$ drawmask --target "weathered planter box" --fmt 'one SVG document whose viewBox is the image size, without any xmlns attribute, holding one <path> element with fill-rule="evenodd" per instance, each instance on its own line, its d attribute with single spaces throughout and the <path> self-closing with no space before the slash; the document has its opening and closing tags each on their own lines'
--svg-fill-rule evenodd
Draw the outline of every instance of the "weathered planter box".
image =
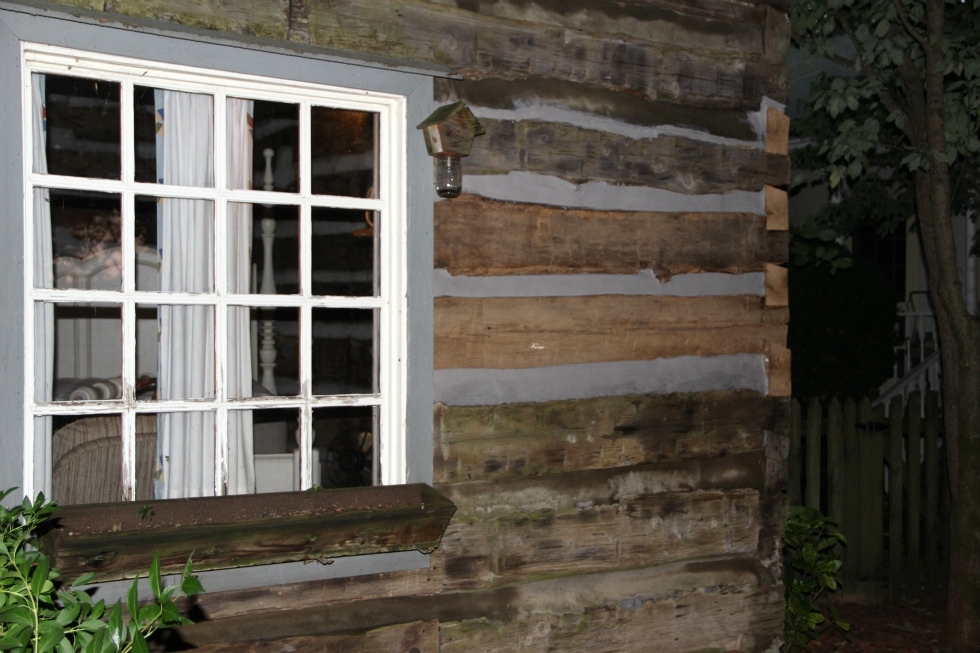
<svg viewBox="0 0 980 653">
<path fill-rule="evenodd" d="M 408 485 L 154 501 L 142 503 L 93 504 L 62 507 L 52 516 L 50 529 L 43 535 L 41 546 L 68 581 L 86 572 L 94 572 L 96 581 L 131 578 L 147 569 L 155 552 L 160 556 L 162 573 L 180 572 L 191 554 L 195 571 L 408 550 L 430 551 L 438 546 L 456 506 L 426 484 Z"/>
</svg>

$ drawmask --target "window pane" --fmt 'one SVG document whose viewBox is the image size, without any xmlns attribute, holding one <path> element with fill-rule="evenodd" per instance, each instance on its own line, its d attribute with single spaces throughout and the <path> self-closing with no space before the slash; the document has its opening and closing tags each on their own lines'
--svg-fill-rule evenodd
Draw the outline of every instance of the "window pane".
<svg viewBox="0 0 980 653">
<path fill-rule="evenodd" d="M 137 304 L 136 309 L 136 396 L 137 400 L 152 400 L 157 390 L 156 382 L 159 372 L 159 329 L 160 319 L 158 306 L 153 305 Z"/>
<path fill-rule="evenodd" d="M 47 171 L 51 174 L 96 178 L 120 179 L 121 165 L 119 98 L 119 84 L 107 81 L 54 75 L 44 75 L 46 120 L 46 157 Z"/>
<path fill-rule="evenodd" d="M 122 372 L 122 333 L 121 312 L 119 304 L 82 303 L 54 303 L 54 368 L 56 381 L 54 395 L 56 400 L 83 399 L 110 399 L 114 397 L 100 395 L 96 389 L 91 396 L 80 395 L 75 397 L 70 396 L 75 384 L 89 385 L 93 382 L 120 377 Z"/>
<path fill-rule="evenodd" d="M 337 487 L 371 486 L 377 476 L 376 448 L 375 441 L 377 432 L 376 407 L 320 408 L 313 411 L 315 435 L 314 448 L 320 452 L 321 466 L 321 485 L 328 488 Z"/>
<path fill-rule="evenodd" d="M 161 413 L 157 418 L 158 436 L 157 446 L 160 452 L 160 476 L 155 480 L 157 498 L 182 498 L 214 495 L 215 477 L 215 416 L 213 412 L 198 411 L 194 412 Z"/>
<path fill-rule="evenodd" d="M 299 227 L 298 220 L 299 208 L 295 206 L 269 206 L 235 203 L 229 203 L 228 208 L 228 279 L 230 293 L 297 294 L 299 290 Z"/>
<path fill-rule="evenodd" d="M 374 319 L 376 312 L 372 309 L 313 309 L 312 314 L 313 321 L 312 370 L 313 392 L 318 395 L 354 394 L 371 394 L 375 389 L 374 352 Z"/>
<path fill-rule="evenodd" d="M 235 419 L 251 420 L 253 432 L 253 453 L 256 493 L 296 491 L 301 489 L 301 461 L 295 436 L 299 421 L 299 411 L 295 409 L 266 409 L 250 411 L 234 411 L 229 413 L 229 438 L 233 432 Z M 319 452 L 314 452 L 315 461 L 312 467 L 312 485 L 320 485 Z M 242 413 L 242 417 L 236 418 L 234 413 Z"/>
<path fill-rule="evenodd" d="M 156 219 L 158 248 L 161 256 L 159 289 L 166 292 L 214 292 L 214 249 L 213 202 L 204 200 L 164 198 L 157 202 Z"/>
<path fill-rule="evenodd" d="M 166 305 L 159 308 L 160 322 L 160 356 L 157 386 L 160 399 L 202 399 L 215 397 L 214 378 L 214 306 Z"/>
<path fill-rule="evenodd" d="M 359 197 L 375 197 L 376 180 L 378 172 L 376 149 L 377 138 L 376 113 L 315 106 L 311 108 L 312 141 L 310 145 L 312 161 L 311 189 L 314 194 Z"/>
<path fill-rule="evenodd" d="M 293 104 L 255 100 L 252 109 L 252 138 L 251 167 L 252 177 L 251 188 L 296 193 L 299 189 L 299 105 Z M 233 155 L 232 142 L 229 142 L 229 172 L 238 157 Z M 229 176 L 229 188 L 238 188 L 246 187 L 240 179 L 235 181 Z M 229 107 L 235 102 L 242 100 L 229 99 Z M 229 122 L 229 133 L 231 133 L 231 122 Z M 233 113 L 229 108 L 229 117 Z"/>
<path fill-rule="evenodd" d="M 214 136 L 213 97 L 209 95 L 136 86 L 134 90 L 134 135 L 136 151 L 136 181 L 198 187 L 212 187 L 214 183 Z M 152 116 L 152 132 L 148 116 Z"/>
<path fill-rule="evenodd" d="M 120 196 L 113 194 L 53 189 L 44 191 L 49 199 L 44 205 L 49 208 L 51 248 L 54 265 L 54 286 L 58 288 L 121 290 L 121 211 Z M 42 271 L 39 267 L 34 284 L 39 287 L 51 285 L 39 277 Z M 44 256 L 40 249 L 41 243 L 35 243 L 35 258 L 40 261 Z M 42 222 L 47 218 L 41 215 L 34 218 Z"/>
<path fill-rule="evenodd" d="M 314 208 L 312 214 L 312 295 L 371 296 L 378 294 L 375 271 L 376 235 L 379 226 L 376 212 L 322 208 Z"/>
<path fill-rule="evenodd" d="M 52 436 L 52 499 L 63 505 L 111 502 L 124 500 L 122 453 L 122 417 L 117 414 L 61 417 L 37 418 L 36 424 L 45 419 L 51 420 Z M 155 415 L 137 415 L 136 420 L 136 500 L 149 500 L 154 497 L 153 478 L 156 444 L 157 419 Z"/>
<path fill-rule="evenodd" d="M 253 396 L 271 395 L 286 396 L 296 396 L 300 393 L 299 374 L 300 366 L 299 311 L 294 308 L 252 308 L 251 315 L 253 334 L 251 348 L 254 367 L 253 375 L 259 387 L 253 386 Z"/>
</svg>

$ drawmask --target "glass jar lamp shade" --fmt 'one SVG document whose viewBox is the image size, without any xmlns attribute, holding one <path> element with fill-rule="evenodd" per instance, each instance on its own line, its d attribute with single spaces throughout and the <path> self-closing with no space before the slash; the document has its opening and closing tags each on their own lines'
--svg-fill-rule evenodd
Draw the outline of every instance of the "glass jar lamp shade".
<svg viewBox="0 0 980 653">
<path fill-rule="evenodd" d="M 438 195 L 444 198 L 453 198 L 458 197 L 462 189 L 462 174 L 461 157 L 458 153 L 443 152 L 434 157 L 435 171 L 435 188 Z"/>
</svg>

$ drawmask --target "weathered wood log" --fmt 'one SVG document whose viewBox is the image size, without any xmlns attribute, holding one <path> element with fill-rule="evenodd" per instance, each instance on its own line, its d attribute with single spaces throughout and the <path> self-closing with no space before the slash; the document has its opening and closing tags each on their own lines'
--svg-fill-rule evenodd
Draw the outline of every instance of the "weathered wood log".
<svg viewBox="0 0 980 653">
<path fill-rule="evenodd" d="M 448 589 L 477 589 L 504 585 L 546 575 L 618 569 L 710 555 L 715 551 L 751 553 L 758 549 L 759 520 L 764 518 L 759 489 L 765 484 L 765 458 L 761 451 L 710 460 L 655 464 L 496 482 L 480 482 L 440 486 L 461 508 L 447 531 L 440 550 L 445 565 L 444 582 Z"/>
<path fill-rule="evenodd" d="M 788 269 L 778 265 L 767 263 L 765 266 L 765 306 L 768 308 L 787 307 L 789 303 Z"/>
<path fill-rule="evenodd" d="M 470 623 L 494 624 L 497 630 L 525 621 L 531 613 L 570 614 L 585 615 L 598 608 L 618 606 L 624 597 L 637 597 L 628 606 L 663 606 L 662 620 L 665 625 L 676 618 L 675 608 L 685 604 L 696 595 L 739 597 L 769 597 L 781 606 L 781 593 L 760 586 L 757 566 L 753 556 L 721 555 L 698 561 L 685 561 L 645 568 L 550 579 L 478 592 L 453 592 L 421 597 L 384 597 L 362 601 L 326 601 L 301 586 L 266 588 L 267 592 L 291 597 L 285 605 L 280 599 L 279 610 L 244 610 L 235 616 L 201 622 L 178 629 L 179 638 L 188 645 L 197 646 L 296 637 L 321 636 L 353 631 L 363 632 L 384 627 L 438 621 L 442 629 L 442 645 L 447 643 L 446 626 L 453 628 Z M 760 616 L 751 606 L 744 606 L 747 614 Z M 474 639 L 469 650 L 484 650 Z M 717 593 L 702 591 L 706 587 L 717 588 Z M 762 608 L 763 615 L 778 606 Z M 231 603 L 235 593 L 228 593 L 227 601 Z"/>
<path fill-rule="evenodd" d="M 787 154 L 789 150 L 789 137 L 790 119 L 786 114 L 776 109 L 769 107 L 766 112 L 766 127 L 765 150 L 767 153 L 778 154 Z"/>
<path fill-rule="evenodd" d="M 515 171 L 525 171 L 555 176 L 575 182 L 604 181 L 611 183 L 650 186 L 687 194 L 722 193 L 734 190 L 761 190 L 767 185 L 782 185 L 789 182 L 789 159 L 787 155 L 768 153 L 757 147 L 720 144 L 667 135 L 649 139 L 639 139 L 558 123 L 485 119 L 480 120 L 488 132 L 476 140 L 466 163 L 467 174 L 497 174 Z"/>
<path fill-rule="evenodd" d="M 651 268 L 662 282 L 676 274 L 702 272 L 740 273 L 763 270 L 766 261 L 771 261 L 773 246 L 764 216 L 738 213 L 678 213 L 599 211 L 497 201 L 465 194 L 451 202 L 440 202 L 435 204 L 435 267 L 445 269 L 455 275 L 483 275 L 597 273 L 628 274 Z"/>
<path fill-rule="evenodd" d="M 316 560 L 340 556 L 410 550 L 433 550 L 437 545 L 456 507 L 428 485 L 411 485 L 337 489 L 327 492 L 277 493 L 209 498 L 164 500 L 143 503 L 87 504 L 61 507 L 52 515 L 50 528 L 42 538 L 42 546 L 67 580 L 92 571 L 96 581 L 130 578 L 148 569 L 154 553 L 159 555 L 162 573 L 179 572 L 193 552 L 195 571 L 302 560 Z"/>
<path fill-rule="evenodd" d="M 650 463 L 714 458 L 762 449 L 767 432 L 783 432 L 787 418 L 786 403 L 743 390 L 700 394 L 608 397 L 570 401 L 500 405 L 489 407 L 435 407 L 436 450 L 434 475 L 437 483 L 491 479 L 617 467 Z"/>
<path fill-rule="evenodd" d="M 396 651 L 423 653 L 439 653 L 439 623 L 435 621 L 409 623 L 386 626 L 365 631 L 316 636 L 286 637 L 274 640 L 233 641 L 211 644 L 195 648 L 200 653 L 315 653 L 353 651 L 360 653 L 389 653 Z"/>
<path fill-rule="evenodd" d="M 469 78 L 496 77 L 510 79 L 546 77 L 600 85 L 638 93 L 652 99 L 680 99 L 693 106 L 718 106 L 736 108 L 758 108 L 764 96 L 785 102 L 788 85 L 782 65 L 768 62 L 760 55 L 727 52 L 682 50 L 633 38 L 619 38 L 556 26 L 549 13 L 542 17 L 542 22 L 526 22 L 492 17 L 463 10 L 407 0 L 388 0 L 367 6 L 366 0 L 348 0 L 340 2 L 311 4 L 308 16 L 310 40 L 315 44 L 362 52 L 369 52 L 441 64 Z"/>
<path fill-rule="evenodd" d="M 560 26 L 576 30 L 619 34 L 637 40 L 696 51 L 705 50 L 763 53 L 766 27 L 765 7 L 718 2 L 680 2 L 675 0 L 637 3 L 627 3 L 616 0 L 549 0 L 533 2 L 496 2 L 492 0 L 473 0 L 463 3 L 452 0 L 432 0 L 448 7 L 460 7 L 488 16 L 511 20 Z"/>
<path fill-rule="evenodd" d="M 517 641 L 522 651 L 561 651 L 565 653 L 594 653 L 598 651 L 624 651 L 655 650 L 666 653 L 680 653 L 686 651 L 771 650 L 775 633 L 781 632 L 783 602 L 779 591 L 765 591 L 757 588 L 724 586 L 696 593 L 677 591 L 660 592 L 652 588 L 633 594 L 622 594 L 618 601 L 583 612 L 569 610 L 554 612 L 535 610 L 519 619 L 506 622 L 475 620 L 457 624 L 442 623 L 441 652 L 446 653 L 466 653 L 475 649 L 489 653 L 508 653 L 515 650 Z"/>
<path fill-rule="evenodd" d="M 785 343 L 788 308 L 764 308 L 763 298 L 743 296 L 665 297 L 604 295 L 584 297 L 472 298 L 439 297 L 435 302 L 435 368 L 524 368 L 579 363 L 669 358 L 687 355 L 708 356 L 741 353 L 767 353 L 769 343 Z"/>
<path fill-rule="evenodd" d="M 504 79 L 486 78 L 477 80 L 435 79 L 435 97 L 440 104 L 462 100 L 480 112 L 490 109 L 517 112 L 534 106 L 537 114 L 560 115 L 559 108 L 619 121 L 624 129 L 650 128 L 671 126 L 700 131 L 718 137 L 744 141 L 748 144 L 758 143 L 760 136 L 751 117 L 759 111 L 758 105 L 735 111 L 730 108 L 691 106 L 679 101 L 655 100 L 620 89 L 546 77 L 530 77 L 519 79 Z"/>
</svg>

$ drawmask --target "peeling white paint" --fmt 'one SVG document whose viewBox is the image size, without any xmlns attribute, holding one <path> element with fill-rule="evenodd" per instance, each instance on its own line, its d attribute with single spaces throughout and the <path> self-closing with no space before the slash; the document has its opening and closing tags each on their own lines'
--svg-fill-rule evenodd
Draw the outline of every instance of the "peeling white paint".
<svg viewBox="0 0 980 653">
<path fill-rule="evenodd" d="M 736 354 L 710 357 L 686 356 L 648 361 L 629 361 L 567 365 L 522 369 L 489 369 L 485 368 L 441 369 L 435 371 L 435 400 L 450 405 L 493 405 L 509 403 L 535 402 L 635 394 L 664 394 L 676 392 L 703 392 L 720 390 L 747 389 L 765 394 L 769 390 L 764 356 L 760 354 Z"/>
<path fill-rule="evenodd" d="M 557 177 L 513 170 L 505 175 L 466 175 L 464 163 L 464 191 L 492 199 L 515 202 L 526 202 L 571 208 L 617 211 L 702 212 L 731 212 L 764 214 L 764 191 L 733 191 L 721 194 L 690 195 L 664 189 L 642 186 L 625 186 L 599 182 L 576 184 Z"/>
<path fill-rule="evenodd" d="M 675 274 L 668 282 L 660 281 L 649 268 L 632 274 L 565 274 L 543 275 L 454 276 L 444 269 L 436 269 L 433 274 L 433 296 L 472 297 L 555 297 L 609 295 L 681 296 L 688 297 L 746 295 L 765 296 L 765 277 L 763 272 L 736 274 L 716 273 Z"/>
</svg>

